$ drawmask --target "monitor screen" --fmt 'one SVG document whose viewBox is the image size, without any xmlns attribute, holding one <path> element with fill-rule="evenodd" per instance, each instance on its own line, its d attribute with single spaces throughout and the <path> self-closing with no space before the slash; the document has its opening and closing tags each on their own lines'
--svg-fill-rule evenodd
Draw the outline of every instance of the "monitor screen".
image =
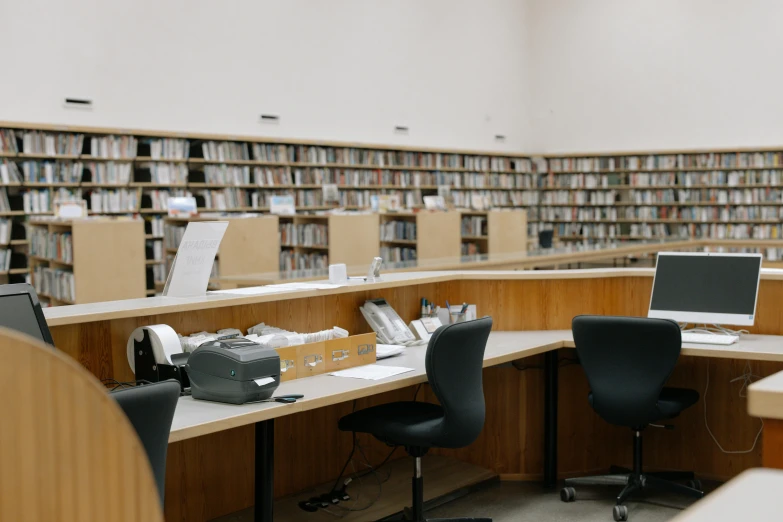
<svg viewBox="0 0 783 522">
<path fill-rule="evenodd" d="M 50 342 L 44 336 L 35 313 L 34 306 L 28 294 L 19 294 L 15 295 L 4 295 L 0 296 L 0 326 L 6 327 L 23 333 L 45 342 Z"/>
<path fill-rule="evenodd" d="M 658 257 L 649 316 L 670 319 L 683 322 L 698 322 L 752 325 L 755 313 L 757 292 L 761 265 L 761 255 L 695 254 L 660 253 Z"/>
</svg>

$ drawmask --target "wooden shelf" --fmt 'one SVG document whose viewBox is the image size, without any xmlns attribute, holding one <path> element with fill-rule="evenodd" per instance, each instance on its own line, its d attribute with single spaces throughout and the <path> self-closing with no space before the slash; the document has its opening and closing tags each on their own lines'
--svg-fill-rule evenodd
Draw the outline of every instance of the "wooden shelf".
<svg viewBox="0 0 783 522">
<path fill-rule="evenodd" d="M 167 262 L 162 260 L 161 261 L 153 260 L 145 260 L 145 265 L 149 266 L 154 265 L 160 264 L 164 264 Z"/>
<path fill-rule="evenodd" d="M 741 223 L 742 224 L 783 224 L 783 218 L 766 220 L 758 219 L 733 219 L 728 221 L 712 220 L 705 221 L 693 220 L 650 219 L 640 219 L 621 219 L 611 220 L 607 219 L 599 220 L 595 219 L 567 220 L 541 220 L 547 223 L 567 224 L 594 223 L 617 224 L 623 223 L 624 224 L 720 224 L 729 225 Z"/>
<path fill-rule="evenodd" d="M 71 267 L 73 266 L 73 262 L 69 262 L 61 260 L 51 258 L 39 257 L 41 256 L 28 255 L 28 258 L 40 262 L 44 262 L 56 264 Z"/>
<path fill-rule="evenodd" d="M 160 240 L 164 239 L 164 236 L 158 236 L 150 234 L 145 234 L 145 239 L 150 240 Z"/>
<path fill-rule="evenodd" d="M 463 241 L 470 241 L 477 240 L 482 241 L 486 241 L 490 238 L 487 236 L 475 236 L 463 235 L 462 238 Z"/>
<path fill-rule="evenodd" d="M 383 244 L 392 244 L 413 245 L 413 246 L 417 245 L 417 240 L 393 239 L 395 240 L 381 240 L 382 245 Z"/>
<path fill-rule="evenodd" d="M 726 203 L 704 202 L 672 202 L 650 203 L 618 202 L 599 204 L 555 203 L 541 203 L 538 207 L 575 207 L 579 208 L 622 207 L 672 207 L 676 206 L 685 207 L 700 206 L 707 207 L 750 206 L 783 206 L 783 202 L 779 201 L 772 201 L 770 202 L 742 203 Z"/>
<path fill-rule="evenodd" d="M 621 169 L 609 170 L 605 169 L 587 170 L 576 170 L 550 171 L 546 173 L 539 173 L 542 175 L 597 174 L 612 174 L 635 173 L 660 173 L 683 172 L 698 172 L 729 171 L 752 170 L 783 170 L 783 165 L 777 165 L 779 166 L 760 167 L 690 167 L 663 169 Z"/>
<path fill-rule="evenodd" d="M 13 268 L 8 271 L 9 276 L 10 275 L 19 275 L 26 274 L 30 272 L 30 268 L 28 267 L 24 267 L 26 268 Z"/>
<path fill-rule="evenodd" d="M 21 152 L 16 155 L 17 160 L 43 160 L 66 161 L 76 161 L 80 160 L 81 156 L 79 155 L 57 155 L 59 154 L 52 155 L 31 153 L 31 154 Z"/>
<path fill-rule="evenodd" d="M 191 160 L 188 158 L 175 158 L 177 159 L 169 158 L 154 158 L 146 156 L 137 156 L 135 159 L 136 162 L 141 163 L 187 163 Z"/>
<path fill-rule="evenodd" d="M 90 155 L 83 155 L 78 158 L 82 161 L 106 162 L 127 163 L 131 163 L 137 160 L 135 157 L 108 158 L 102 157 L 98 157 Z"/>
<path fill-rule="evenodd" d="M 77 182 L 28 182 L 26 181 L 22 183 L 22 187 L 37 188 L 44 188 L 65 187 L 78 188 L 81 184 Z"/>
<path fill-rule="evenodd" d="M 128 186 L 132 188 L 163 188 L 184 189 L 188 187 L 188 184 L 176 183 L 146 182 L 139 182 L 131 181 Z"/>
<path fill-rule="evenodd" d="M 302 245 L 298 245 L 293 247 L 294 249 L 313 250 L 317 250 L 328 251 L 330 246 L 326 245 L 318 245 L 308 246 Z"/>
<path fill-rule="evenodd" d="M 85 182 L 82 182 L 79 186 L 86 188 L 106 188 L 111 189 L 132 188 L 134 187 L 130 187 L 129 183 L 122 184 L 112 183 Z"/>
<path fill-rule="evenodd" d="M 132 210 L 106 211 L 97 211 L 88 210 L 88 214 L 92 216 L 109 215 L 120 215 L 135 214 L 139 213 L 139 209 L 134 209 Z"/>
</svg>

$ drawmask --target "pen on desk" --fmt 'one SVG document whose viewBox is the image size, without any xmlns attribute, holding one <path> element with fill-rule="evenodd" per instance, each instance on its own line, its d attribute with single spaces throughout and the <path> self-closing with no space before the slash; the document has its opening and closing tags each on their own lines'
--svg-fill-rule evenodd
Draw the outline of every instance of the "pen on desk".
<svg viewBox="0 0 783 522">
<path fill-rule="evenodd" d="M 449 322 L 451 322 L 451 307 L 448 301 L 448 300 L 445 301 L 446 305 L 447 311 L 449 315 Z"/>
<path fill-rule="evenodd" d="M 423 317 L 426 315 L 427 307 L 427 301 L 425 298 L 421 298 L 421 317 Z"/>
<path fill-rule="evenodd" d="M 467 303 L 463 303 L 462 308 L 460 312 L 460 314 L 464 314 L 467 311 L 468 305 Z"/>
</svg>

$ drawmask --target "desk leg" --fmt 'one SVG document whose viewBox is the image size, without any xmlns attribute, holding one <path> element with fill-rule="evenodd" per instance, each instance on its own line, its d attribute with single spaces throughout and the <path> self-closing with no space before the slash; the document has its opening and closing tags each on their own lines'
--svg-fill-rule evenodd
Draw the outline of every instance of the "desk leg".
<svg viewBox="0 0 783 522">
<path fill-rule="evenodd" d="M 545 353 L 545 364 L 544 371 L 545 375 L 544 416 L 544 487 L 551 488 L 556 485 L 557 477 L 557 437 L 558 393 L 558 350 L 553 350 Z"/>
<path fill-rule="evenodd" d="M 254 503 L 254 522 L 273 522 L 274 484 L 274 419 L 255 423 L 255 480 Z"/>
</svg>

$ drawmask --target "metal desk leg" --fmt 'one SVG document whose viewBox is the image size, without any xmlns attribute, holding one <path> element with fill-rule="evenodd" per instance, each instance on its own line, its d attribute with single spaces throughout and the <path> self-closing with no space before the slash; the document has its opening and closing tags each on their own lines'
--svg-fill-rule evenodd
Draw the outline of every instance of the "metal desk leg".
<svg viewBox="0 0 783 522">
<path fill-rule="evenodd" d="M 274 480 L 274 419 L 255 423 L 255 480 L 254 503 L 254 522 L 273 522 Z"/>
<path fill-rule="evenodd" d="M 558 391 L 558 350 L 553 350 L 545 353 L 545 366 L 544 371 L 545 375 L 544 416 L 544 486 L 550 488 L 556 486 L 557 476 L 557 425 Z"/>
</svg>

